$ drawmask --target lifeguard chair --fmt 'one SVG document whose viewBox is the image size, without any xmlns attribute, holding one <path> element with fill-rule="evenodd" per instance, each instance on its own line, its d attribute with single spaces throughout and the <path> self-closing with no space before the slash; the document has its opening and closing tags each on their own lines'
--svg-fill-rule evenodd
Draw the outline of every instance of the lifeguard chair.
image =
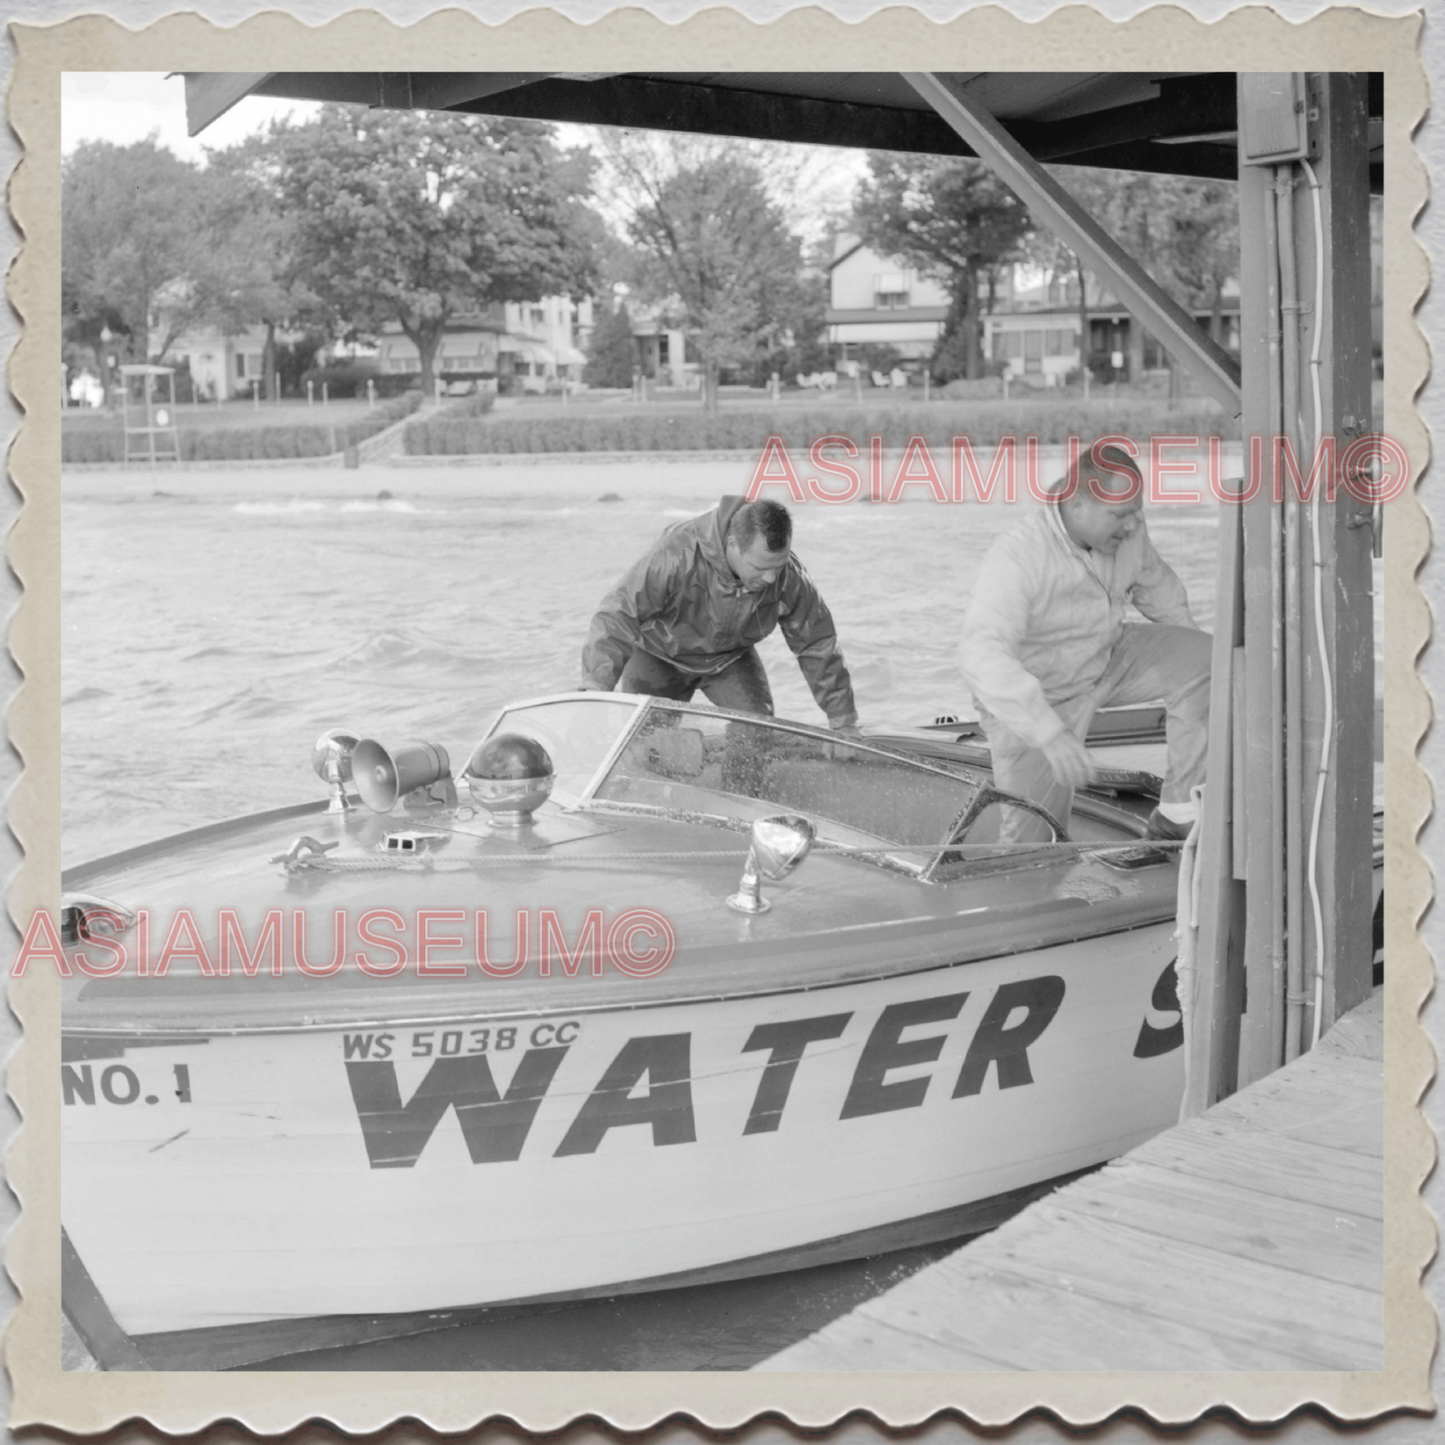
<svg viewBox="0 0 1445 1445">
<path fill-rule="evenodd" d="M 124 464 L 127 468 L 132 460 L 153 466 L 162 461 L 179 463 L 181 459 L 176 414 L 174 368 L 153 364 L 126 364 L 119 368 L 123 390 Z"/>
</svg>

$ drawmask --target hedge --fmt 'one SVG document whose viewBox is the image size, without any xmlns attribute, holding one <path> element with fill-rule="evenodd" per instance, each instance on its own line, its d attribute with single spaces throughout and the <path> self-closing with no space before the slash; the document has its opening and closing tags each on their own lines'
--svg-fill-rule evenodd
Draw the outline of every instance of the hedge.
<svg viewBox="0 0 1445 1445">
<path fill-rule="evenodd" d="M 333 426 L 311 423 L 243 427 L 179 428 L 179 443 L 182 461 L 283 460 L 332 455 L 367 439 L 413 412 L 422 400 L 418 391 L 382 403 L 363 419 Z M 122 464 L 124 460 L 124 430 L 119 426 L 104 429 L 62 430 L 62 464 Z"/>
<path fill-rule="evenodd" d="M 699 450 L 760 451 L 770 436 L 781 436 L 792 451 L 805 451 L 815 438 L 826 435 L 849 436 L 865 456 L 869 438 L 880 435 L 889 449 L 899 450 L 915 435 L 924 437 L 931 449 L 948 448 L 954 435 L 967 435 L 976 446 L 995 444 L 1002 436 L 1037 436 L 1043 445 L 1115 432 L 1141 439 L 1157 433 L 1238 436 L 1238 422 L 1206 404 L 1172 410 L 1163 402 L 1134 401 L 1105 407 L 1065 401 L 851 408 L 661 412 L 652 409 L 606 414 L 481 417 L 445 415 L 414 421 L 404 429 L 404 446 L 409 455 L 442 455 Z"/>
</svg>

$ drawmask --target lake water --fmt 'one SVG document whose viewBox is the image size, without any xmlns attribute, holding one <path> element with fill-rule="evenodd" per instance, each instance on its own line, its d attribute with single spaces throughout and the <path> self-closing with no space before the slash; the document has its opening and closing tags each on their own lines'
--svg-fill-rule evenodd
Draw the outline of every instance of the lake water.
<svg viewBox="0 0 1445 1445">
<path fill-rule="evenodd" d="M 458 767 L 504 702 L 572 688 L 591 614 L 603 595 L 663 527 L 746 488 L 753 469 L 746 462 L 669 462 L 332 471 L 297 469 L 65 475 L 62 560 L 63 858 L 69 864 L 204 822 L 324 794 L 309 765 L 311 743 L 324 728 L 344 724 L 387 745 L 420 739 L 445 744 Z M 1015 509 L 1000 504 L 939 505 L 914 488 L 904 504 L 796 507 L 796 547 L 834 613 L 864 723 L 920 723 L 941 714 L 972 715 L 954 655 L 976 564 Z M 1175 505 L 1149 508 L 1151 535 L 1186 583 L 1200 623 L 1211 625 L 1217 508 Z M 823 721 L 780 634 L 762 648 L 781 715 Z"/>
</svg>

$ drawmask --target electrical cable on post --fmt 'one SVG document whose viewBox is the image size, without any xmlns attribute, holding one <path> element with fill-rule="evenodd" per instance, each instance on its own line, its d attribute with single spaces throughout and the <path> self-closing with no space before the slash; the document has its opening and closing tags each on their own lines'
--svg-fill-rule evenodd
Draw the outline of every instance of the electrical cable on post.
<svg viewBox="0 0 1445 1445">
<path fill-rule="evenodd" d="M 1284 528 L 1284 597 L 1283 601 L 1285 690 L 1285 787 L 1286 1013 L 1285 1062 L 1296 1059 L 1303 1046 L 1305 989 L 1304 973 L 1302 765 L 1303 647 L 1301 637 L 1302 595 L 1300 573 L 1301 535 L 1298 492 L 1292 498 L 1287 487 L 1281 486 Z M 1274 483 L 1279 484 L 1279 448 L 1287 444 L 1299 457 L 1299 312 L 1293 166 L 1287 163 L 1276 166 L 1279 256 L 1281 280 L 1282 383 L 1280 436 L 1271 440 Z"/>
<path fill-rule="evenodd" d="M 1271 1065 L 1277 1067 L 1286 1060 L 1286 1039 L 1290 1034 L 1285 939 L 1285 869 L 1278 842 L 1285 836 L 1284 780 L 1285 776 L 1285 702 L 1283 646 L 1279 628 L 1272 625 L 1269 630 L 1271 654 L 1269 677 L 1270 750 L 1269 760 L 1270 842 L 1269 849 L 1269 946 L 1273 997 L 1287 1003 L 1281 1014 L 1281 1029 L 1272 1042 Z M 1281 353 L 1279 239 L 1276 210 L 1277 190 L 1273 184 L 1264 187 L 1267 393 L 1266 421 L 1261 439 L 1277 436 L 1281 429 Z M 1283 617 L 1284 572 L 1282 504 L 1267 498 L 1269 509 L 1269 554 L 1270 618 Z"/>
<path fill-rule="evenodd" d="M 1318 1044 L 1322 1031 L 1324 979 L 1324 942 L 1322 904 L 1318 887 L 1317 866 L 1318 844 L 1334 729 L 1333 682 L 1324 623 L 1323 594 L 1323 563 L 1320 523 L 1320 494 L 1318 488 L 1311 500 L 1311 531 L 1313 555 L 1315 624 L 1324 696 L 1323 727 L 1309 845 L 1308 878 L 1315 927 L 1316 961 L 1312 1046 Z M 1316 455 L 1323 437 L 1322 385 L 1320 377 L 1324 295 L 1324 234 L 1320 185 L 1309 160 L 1300 160 L 1312 190 L 1315 246 L 1314 265 L 1316 280 L 1313 338 L 1310 361 L 1314 418 L 1314 442 Z M 1334 484 L 1331 476 L 1324 484 Z"/>
</svg>

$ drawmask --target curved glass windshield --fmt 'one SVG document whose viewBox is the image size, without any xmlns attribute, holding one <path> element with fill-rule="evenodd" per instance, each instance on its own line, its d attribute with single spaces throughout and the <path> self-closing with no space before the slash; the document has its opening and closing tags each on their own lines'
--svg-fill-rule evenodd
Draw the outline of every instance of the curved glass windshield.
<svg viewBox="0 0 1445 1445">
<path fill-rule="evenodd" d="M 552 759 L 555 774 L 554 795 L 565 795 L 570 802 L 579 799 L 639 710 L 638 698 L 595 695 L 524 704 L 504 710 L 487 736 L 517 732 L 542 744 Z"/>
<path fill-rule="evenodd" d="M 837 738 L 751 719 L 654 702 L 593 793 L 595 799 L 748 821 L 784 809 L 806 815 L 837 841 L 915 847 L 910 860 L 920 865 L 928 860 L 927 845 L 942 846 L 977 794 L 980 784 Z"/>
</svg>

